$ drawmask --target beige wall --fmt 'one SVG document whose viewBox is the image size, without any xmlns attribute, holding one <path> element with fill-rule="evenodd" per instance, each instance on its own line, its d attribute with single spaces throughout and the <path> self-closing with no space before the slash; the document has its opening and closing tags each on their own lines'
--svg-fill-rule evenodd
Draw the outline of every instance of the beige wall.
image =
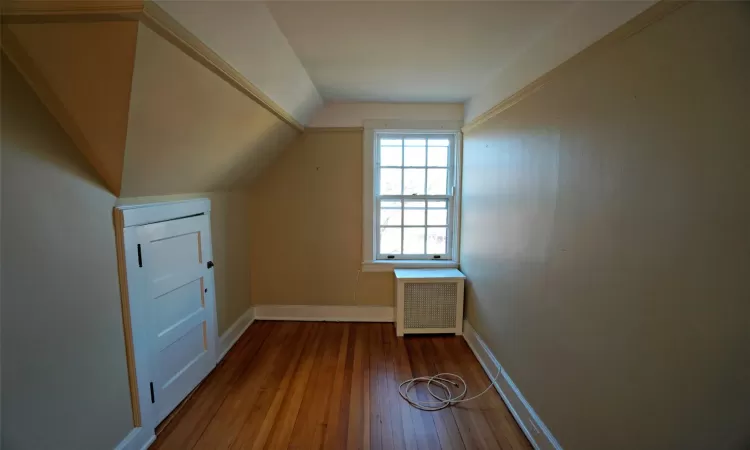
<svg viewBox="0 0 750 450">
<path fill-rule="evenodd" d="M 285 151 L 281 157 L 260 176 L 252 186 L 250 199 L 251 299 L 254 304 L 321 305 L 393 305 L 393 275 L 389 273 L 361 273 L 354 302 L 355 281 L 362 262 L 362 130 L 342 131 L 307 131 Z"/>
<path fill-rule="evenodd" d="M 104 179 L 105 183 L 116 196 L 120 193 L 128 119 L 128 110 L 135 54 L 137 22 L 106 22 L 69 23 L 13 24 L 3 28 L 3 33 L 12 32 L 8 36 L 11 51 L 26 77 L 62 126 Z"/>
<path fill-rule="evenodd" d="M 249 181 L 296 136 L 298 132 L 177 48 L 140 23 L 139 25 L 122 186 L 122 197 L 130 197 L 220 191 L 248 185 Z"/>
<path fill-rule="evenodd" d="M 247 191 L 236 191 L 226 192 L 213 192 L 158 196 L 121 198 L 117 200 L 117 205 L 126 205 L 185 200 L 195 198 L 208 198 L 211 202 L 211 224 L 213 259 L 215 264 L 214 273 L 218 329 L 218 335 L 223 334 L 250 306 L 250 253 L 249 232 L 251 221 L 249 206 L 249 195 Z"/>
<path fill-rule="evenodd" d="M 2 70 L 2 299 L 2 388 L 3 448 L 15 450 L 31 449 L 94 450 L 113 448 L 133 429 L 126 363 L 112 217 L 115 198 L 9 63 L 4 59 Z"/>
<path fill-rule="evenodd" d="M 744 2 L 691 3 L 661 21 L 556 76 L 544 88 L 465 135 L 461 267 L 468 277 L 467 316 L 563 447 L 571 449 L 738 449 L 750 446 L 750 312 L 748 274 L 750 263 L 750 165 L 748 116 L 750 68 L 750 6 Z"/>
</svg>

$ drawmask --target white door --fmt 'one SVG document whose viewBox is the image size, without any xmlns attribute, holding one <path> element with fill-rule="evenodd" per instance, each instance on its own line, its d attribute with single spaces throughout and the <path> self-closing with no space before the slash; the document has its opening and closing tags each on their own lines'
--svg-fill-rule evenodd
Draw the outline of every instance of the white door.
<svg viewBox="0 0 750 450">
<path fill-rule="evenodd" d="M 209 218 L 206 214 L 192 217 L 161 222 L 135 227 L 135 234 L 138 244 L 140 269 L 144 271 L 141 279 L 145 285 L 141 292 L 142 310 L 149 351 L 150 394 L 156 423 L 164 419 L 215 366 L 216 360 L 215 350 L 216 340 L 213 270 Z"/>
</svg>

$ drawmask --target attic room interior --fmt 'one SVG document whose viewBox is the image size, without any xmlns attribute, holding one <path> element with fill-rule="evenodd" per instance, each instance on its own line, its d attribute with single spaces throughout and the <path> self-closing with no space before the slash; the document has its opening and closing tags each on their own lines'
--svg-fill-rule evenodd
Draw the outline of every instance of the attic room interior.
<svg viewBox="0 0 750 450">
<path fill-rule="evenodd" d="M 0 446 L 3 450 L 372 449 L 750 450 L 750 86 L 750 3 L 726 1 L 449 1 L 7 0 L 2 6 L 0 139 Z"/>
</svg>

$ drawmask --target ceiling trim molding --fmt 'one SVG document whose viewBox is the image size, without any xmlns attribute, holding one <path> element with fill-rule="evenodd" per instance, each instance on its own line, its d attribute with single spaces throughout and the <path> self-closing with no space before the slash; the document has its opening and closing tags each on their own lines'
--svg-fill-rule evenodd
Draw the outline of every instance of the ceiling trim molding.
<svg viewBox="0 0 750 450">
<path fill-rule="evenodd" d="M 303 131 L 305 127 L 282 108 L 239 72 L 165 11 L 152 1 L 146 0 L 144 4 L 143 11 L 139 18 L 142 23 L 167 40 L 230 84 L 241 92 L 255 101 L 280 119 L 299 131 Z"/>
<path fill-rule="evenodd" d="M 150 0 L 51 0 L 27 1 L 12 0 L 2 5 L 2 23 L 38 23 L 137 20 L 177 47 L 186 54 L 283 121 L 298 131 L 304 131 L 304 126 L 233 67 L 165 11 Z"/>
<path fill-rule="evenodd" d="M 625 40 L 676 11 L 690 2 L 684 1 L 661 0 L 575 55 L 558 66 L 544 74 L 477 117 L 463 127 L 462 131 L 466 133 L 510 108 L 516 104 L 540 90 L 549 82 L 571 67 L 578 65 L 614 45 Z"/>
<path fill-rule="evenodd" d="M 143 0 L 12 0 L 2 2 L 2 23 L 35 23 L 58 22 L 78 22 L 116 20 L 136 20 L 143 9 Z"/>
<path fill-rule="evenodd" d="M 360 132 L 364 130 L 364 127 L 360 126 L 358 127 L 306 127 L 305 130 L 306 133 L 312 133 L 333 132 Z"/>
</svg>

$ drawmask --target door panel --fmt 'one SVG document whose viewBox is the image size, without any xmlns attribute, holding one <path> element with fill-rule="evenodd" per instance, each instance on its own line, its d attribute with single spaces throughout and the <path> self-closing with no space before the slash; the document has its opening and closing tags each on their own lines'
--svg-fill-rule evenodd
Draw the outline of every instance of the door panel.
<svg viewBox="0 0 750 450">
<path fill-rule="evenodd" d="M 182 320 L 200 311 L 205 305 L 204 294 L 201 281 L 203 279 L 198 279 L 177 288 L 159 297 L 154 300 L 152 314 L 158 337 L 163 335 Z"/>
<path fill-rule="evenodd" d="M 200 323 L 195 326 L 159 352 L 158 368 L 157 371 L 160 376 L 157 377 L 161 382 L 160 388 L 165 388 L 172 382 L 174 377 L 190 367 L 193 362 L 204 354 L 206 350 L 205 346 L 204 327 L 204 323 Z"/>
<path fill-rule="evenodd" d="M 208 216 L 202 215 L 187 218 L 140 226 L 137 231 L 142 253 L 143 267 L 146 271 L 147 295 L 144 307 L 147 317 L 151 356 L 150 361 L 157 421 L 161 421 L 215 366 L 215 309 L 213 293 L 208 290 L 213 287 L 212 272 L 206 265 L 210 256 L 210 232 Z"/>
</svg>

